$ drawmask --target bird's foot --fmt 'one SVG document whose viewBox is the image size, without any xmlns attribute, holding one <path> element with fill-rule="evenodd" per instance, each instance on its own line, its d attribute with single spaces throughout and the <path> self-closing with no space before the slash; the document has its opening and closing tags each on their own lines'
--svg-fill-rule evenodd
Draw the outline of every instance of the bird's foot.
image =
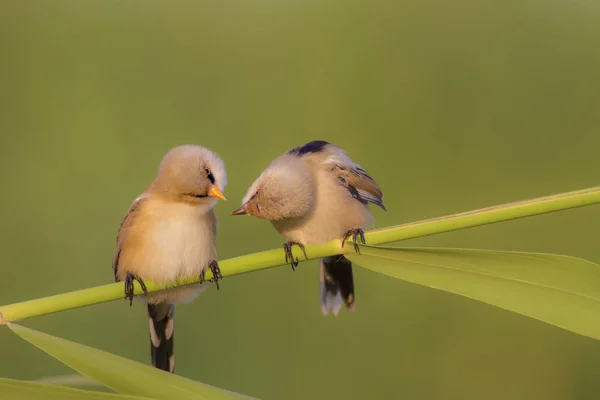
<svg viewBox="0 0 600 400">
<path fill-rule="evenodd" d="M 359 238 L 362 243 L 362 244 L 366 244 L 365 238 L 364 235 L 364 231 L 360 228 L 356 228 L 358 229 L 353 229 L 346 232 L 343 237 L 342 242 L 342 248 L 344 245 L 346 240 L 352 235 L 354 247 L 356 253 L 360 254 L 359 244 L 357 239 Z"/>
<path fill-rule="evenodd" d="M 293 272 L 298 265 L 299 265 L 299 261 L 297 257 L 294 259 L 292 252 L 292 247 L 293 245 L 297 245 L 302 251 L 306 259 L 307 257 L 305 247 L 300 243 L 291 241 L 283 244 L 282 246 L 284 250 L 286 259 L 286 263 L 288 263 L 291 265 Z"/>
<path fill-rule="evenodd" d="M 127 273 L 125 280 L 125 299 L 129 299 L 130 303 L 130 307 L 132 305 L 132 301 L 134 296 L 134 286 L 133 281 L 137 280 L 145 294 L 147 294 L 147 289 L 142 279 L 130 273 Z"/>
<path fill-rule="evenodd" d="M 220 289 L 218 281 L 223 279 L 223 277 L 219 267 L 218 264 L 217 260 L 213 260 L 208 266 L 213 274 L 213 278 L 209 280 L 210 283 L 214 282 L 216 285 L 218 291 Z M 204 282 L 205 280 L 205 268 L 201 273 L 200 279 L 200 283 Z"/>
</svg>

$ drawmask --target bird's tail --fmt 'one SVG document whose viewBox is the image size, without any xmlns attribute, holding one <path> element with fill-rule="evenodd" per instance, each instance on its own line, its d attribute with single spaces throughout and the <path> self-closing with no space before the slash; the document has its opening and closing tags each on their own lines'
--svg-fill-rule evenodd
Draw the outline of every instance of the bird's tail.
<svg viewBox="0 0 600 400">
<path fill-rule="evenodd" d="M 162 370 L 173 373 L 174 371 L 174 349 L 173 345 L 174 333 L 174 320 L 175 306 L 171 304 L 160 303 L 158 304 L 148 304 L 149 324 L 151 344 L 151 357 L 153 366 Z"/>
<path fill-rule="evenodd" d="M 351 261 L 342 255 L 326 257 L 321 259 L 320 272 L 321 296 L 321 307 L 323 315 L 328 315 L 331 311 L 336 317 L 344 303 L 350 312 L 355 311 L 355 299 L 354 286 Z"/>
</svg>

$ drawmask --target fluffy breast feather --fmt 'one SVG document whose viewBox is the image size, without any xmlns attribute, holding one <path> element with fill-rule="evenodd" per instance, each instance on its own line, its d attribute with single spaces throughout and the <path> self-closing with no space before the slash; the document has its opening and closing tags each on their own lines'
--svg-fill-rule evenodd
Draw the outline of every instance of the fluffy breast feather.
<svg viewBox="0 0 600 400">
<path fill-rule="evenodd" d="M 341 238 L 348 230 L 358 228 L 366 228 L 375 222 L 366 205 L 355 200 L 346 189 L 336 181 L 337 178 L 326 169 L 317 169 L 314 174 L 317 187 L 315 204 L 311 213 L 302 218 L 289 219 L 277 221 L 271 221 L 274 227 L 288 240 L 306 244 L 321 244 L 336 238 Z"/>
<path fill-rule="evenodd" d="M 127 232 L 121 234 L 120 253 L 118 264 L 118 276 L 122 281 L 128 272 L 136 275 L 144 279 L 149 279 L 158 283 L 170 283 L 182 277 L 198 276 L 216 256 L 215 240 L 216 228 L 216 219 L 212 209 L 207 211 L 202 207 L 183 203 L 167 202 L 156 199 L 148 199 L 138 208 L 132 222 L 127 228 Z"/>
</svg>

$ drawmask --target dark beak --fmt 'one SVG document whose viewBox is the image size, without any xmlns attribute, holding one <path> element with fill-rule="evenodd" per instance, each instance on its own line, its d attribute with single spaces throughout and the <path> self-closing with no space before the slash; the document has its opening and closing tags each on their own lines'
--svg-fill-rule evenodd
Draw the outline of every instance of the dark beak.
<svg viewBox="0 0 600 400">
<path fill-rule="evenodd" d="M 246 215 L 247 213 L 246 205 L 244 204 L 239 208 L 232 212 L 230 215 Z"/>
</svg>

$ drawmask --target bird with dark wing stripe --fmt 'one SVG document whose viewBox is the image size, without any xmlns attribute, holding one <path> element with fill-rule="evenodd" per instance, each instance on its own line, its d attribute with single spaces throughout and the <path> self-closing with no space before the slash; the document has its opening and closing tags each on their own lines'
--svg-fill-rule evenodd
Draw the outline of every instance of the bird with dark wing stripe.
<svg viewBox="0 0 600 400">
<path fill-rule="evenodd" d="M 373 178 L 363 169 L 351 160 L 347 153 L 339 147 L 324 141 L 314 141 L 295 148 L 276 158 L 249 188 L 240 208 L 234 211 L 232 215 L 248 214 L 261 219 L 267 219 L 286 240 L 283 246 L 293 270 L 298 264 L 298 258 L 294 259 L 291 249 L 295 243 L 304 251 L 304 245 L 322 244 L 339 237 L 343 242 L 352 235 L 355 248 L 358 252 L 357 239 L 365 243 L 363 229 L 375 222 L 367 205 L 371 202 L 384 210 L 383 193 Z M 332 312 L 337 316 L 343 304 L 352 312 L 355 308 L 355 293 L 351 262 L 341 254 L 322 258 L 320 264 L 322 313 L 326 315 Z"/>
</svg>

